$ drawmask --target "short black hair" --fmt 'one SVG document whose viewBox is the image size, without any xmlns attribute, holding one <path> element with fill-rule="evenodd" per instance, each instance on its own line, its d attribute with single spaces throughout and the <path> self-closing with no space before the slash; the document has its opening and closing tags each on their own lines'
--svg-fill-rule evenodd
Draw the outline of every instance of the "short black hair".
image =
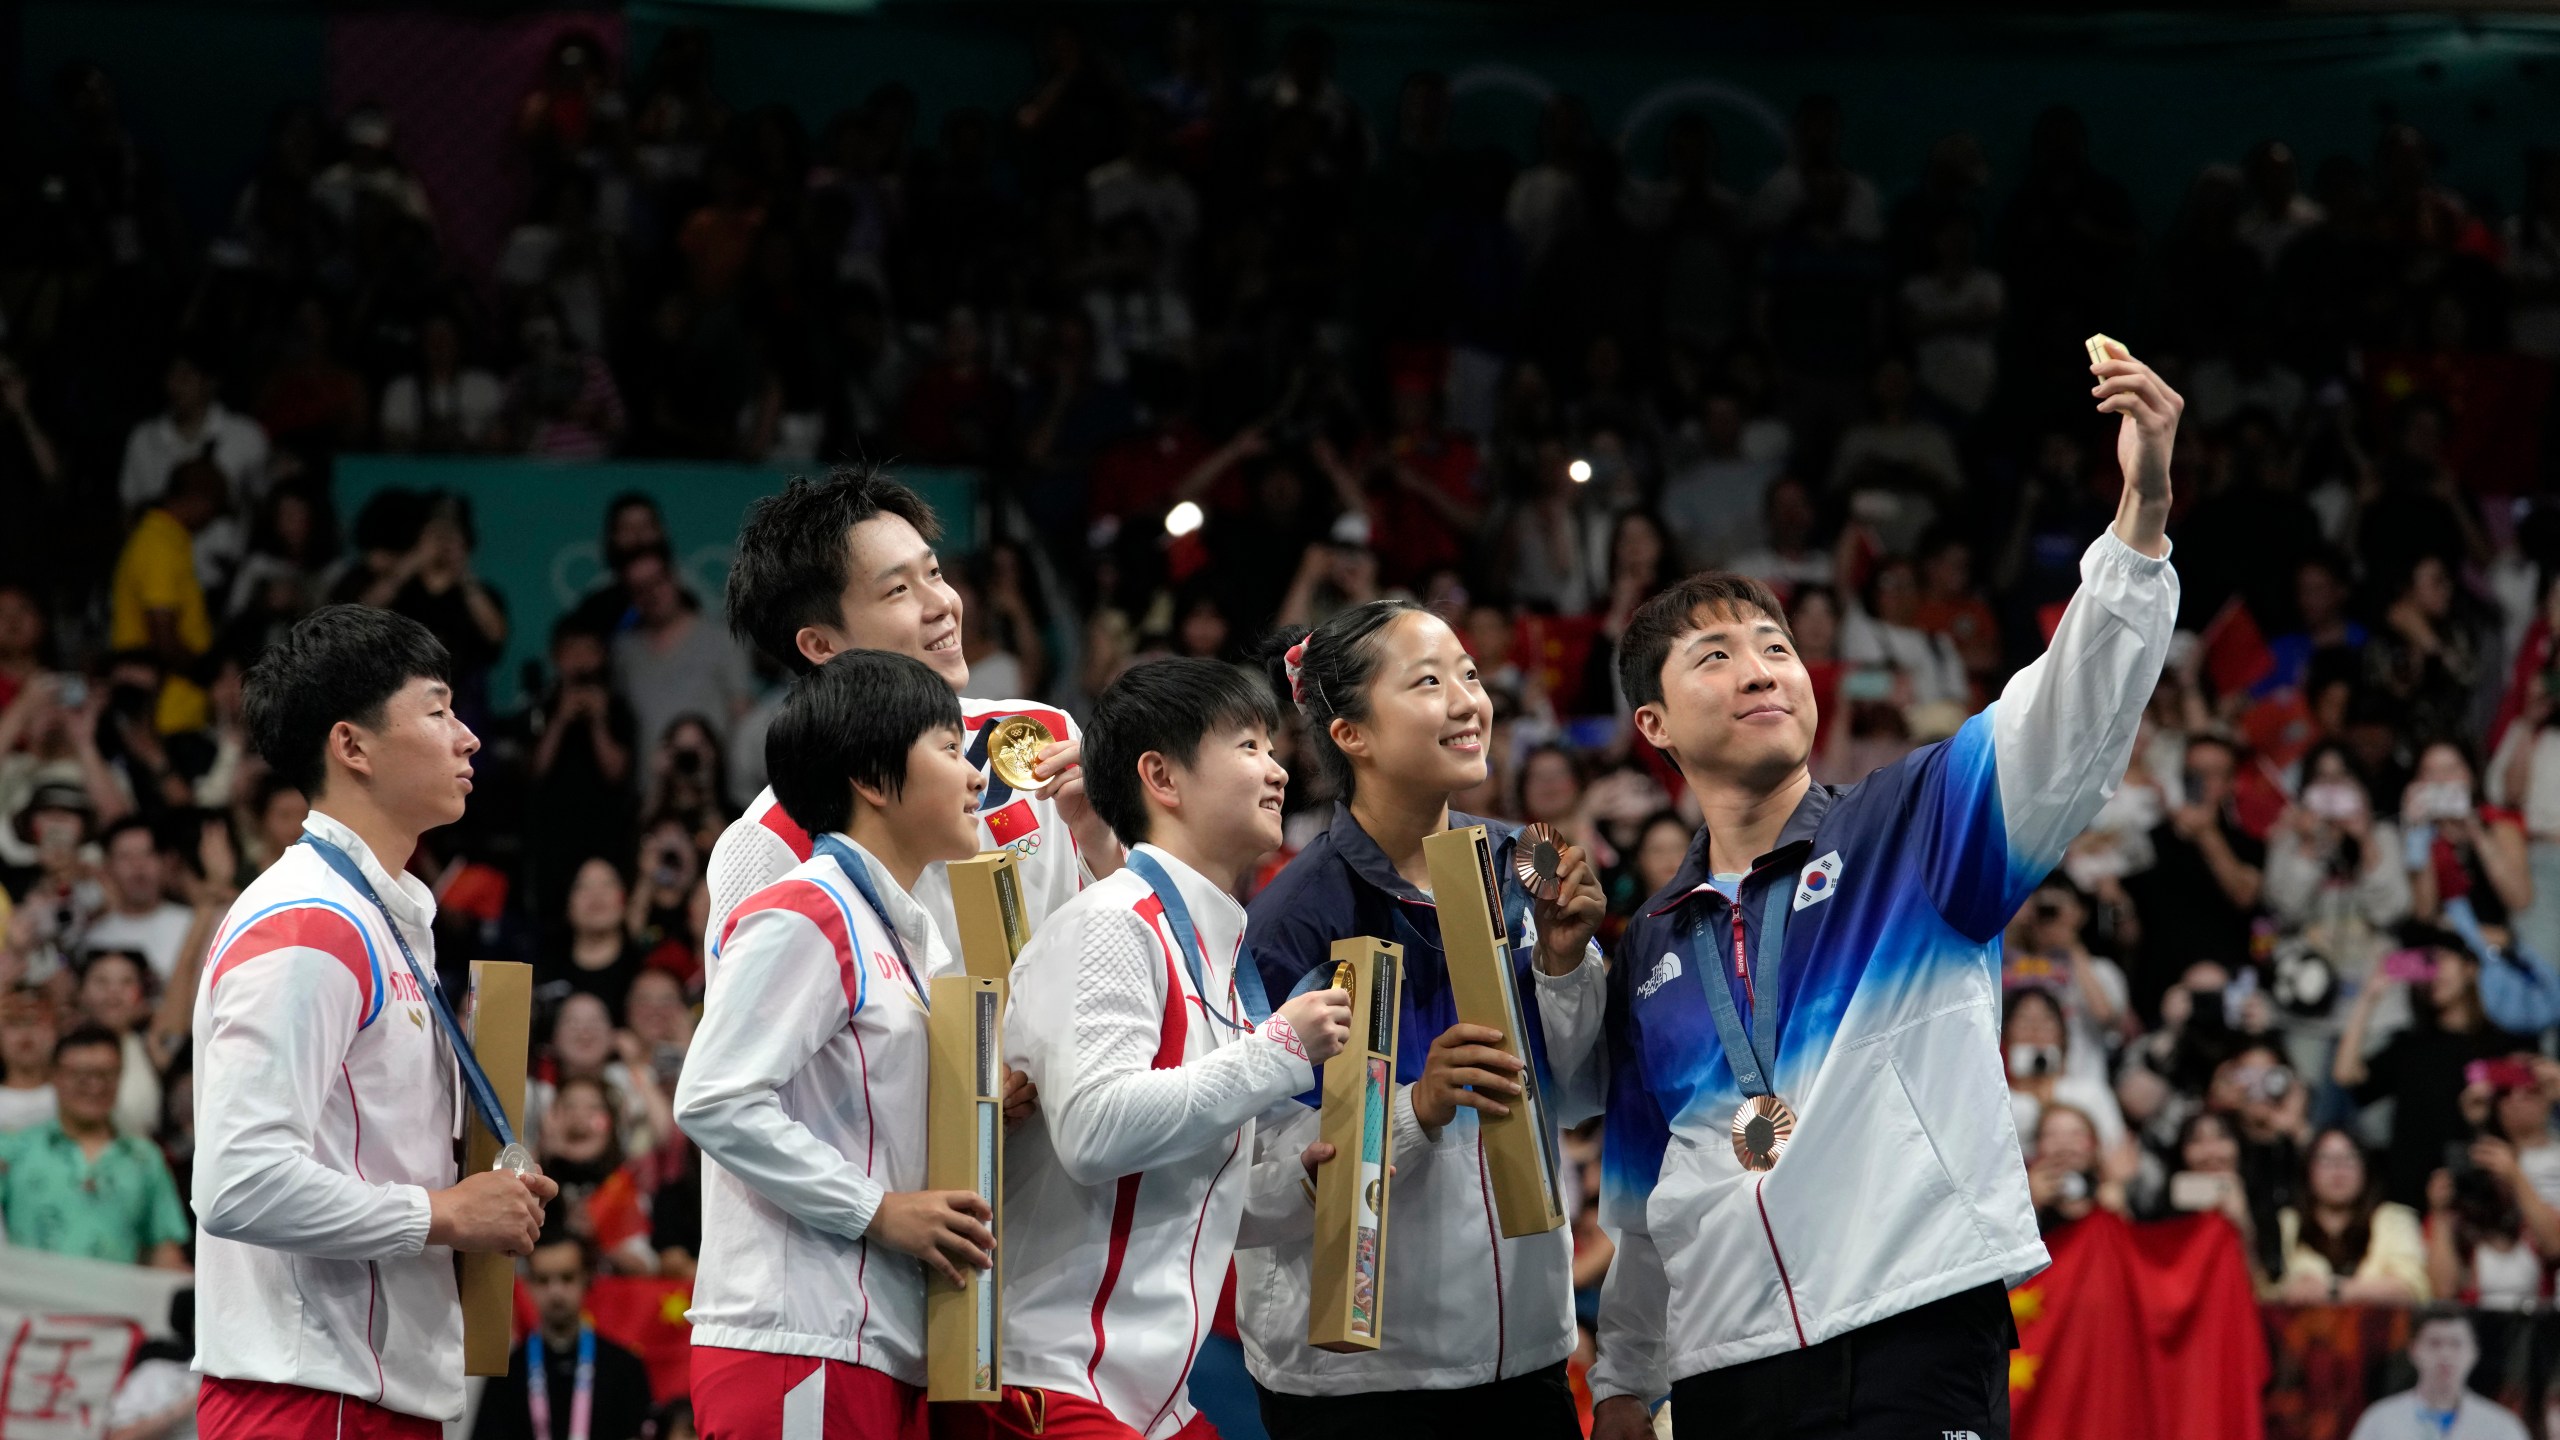
<svg viewBox="0 0 2560 1440">
<path fill-rule="evenodd" d="M 1663 701 L 1662 671 L 1678 638 L 1697 627 L 1701 612 L 1722 618 L 1757 612 L 1775 623 L 1793 644 L 1793 635 L 1782 605 L 1767 585 L 1745 574 L 1707 570 L 1687 577 L 1646 601 L 1629 618 L 1618 648 L 1619 685 L 1631 709 Z"/>
<path fill-rule="evenodd" d="M 273 772 L 310 798 L 321 795 L 327 772 L 325 753 L 329 732 L 342 720 L 371 728 L 380 725 L 385 704 L 414 678 L 450 682 L 450 659 L 444 646 L 420 622 L 393 612 L 348 603 L 323 607 L 300 621 L 253 666 L 243 680 L 243 718 L 252 746 Z"/>
<path fill-rule="evenodd" d="M 106 1048 L 122 1055 L 122 1039 L 117 1033 L 95 1022 L 84 1022 L 64 1033 L 57 1039 L 53 1049 L 53 1059 L 58 1064 L 62 1057 L 76 1050 L 95 1048 Z"/>
<path fill-rule="evenodd" d="M 1432 614 L 1425 606 L 1408 599 L 1385 599 L 1343 608 L 1312 629 L 1285 632 L 1269 645 L 1266 660 L 1273 684 L 1283 695 L 1293 691 L 1287 672 L 1287 650 L 1300 647 L 1301 672 L 1292 699 L 1306 721 L 1310 748 L 1335 797 L 1348 804 L 1355 794 L 1356 778 L 1352 764 L 1330 736 L 1330 724 L 1336 717 L 1363 724 L 1372 714 L 1369 690 L 1381 658 L 1378 644 L 1386 627 L 1409 614 Z"/>
<path fill-rule="evenodd" d="M 920 660 L 892 652 L 850 649 L 796 680 L 766 734 L 765 757 L 771 786 L 785 813 L 812 835 L 845 830 L 850 823 L 854 782 L 900 794 L 912 745 L 929 732 L 964 728 L 958 697 L 943 678 Z"/>
<path fill-rule="evenodd" d="M 726 611 L 736 637 L 796 674 L 814 668 L 799 650 L 795 636 L 805 626 L 838 624 L 844 590 L 850 581 L 848 535 L 855 526 L 884 514 L 906 519 L 929 544 L 940 539 L 939 521 L 917 493 L 873 465 L 839 464 L 821 478 L 796 477 L 780 492 L 750 505 L 737 538 L 726 586 Z"/>
<path fill-rule="evenodd" d="M 600 1254 L 593 1240 L 576 1232 L 570 1219 L 571 1206 L 547 1210 L 534 1247 L 538 1251 L 565 1245 L 574 1246 L 579 1256 L 583 1275 L 591 1281 L 600 1274 Z"/>
<path fill-rule="evenodd" d="M 1280 728 L 1277 705 L 1270 688 L 1236 667 L 1211 659 L 1184 657 L 1153 661 L 1130 668 L 1097 698 L 1082 740 L 1086 791 L 1094 810 L 1124 843 L 1134 845 L 1149 838 L 1149 816 L 1137 767 L 1142 756 L 1152 751 L 1185 768 L 1196 761 L 1202 740 L 1223 727 L 1257 724 L 1272 732 Z"/>
<path fill-rule="evenodd" d="M 126 833 L 141 831 L 151 838 L 155 852 L 163 848 L 157 831 L 149 820 L 139 815 L 127 814 L 108 824 L 95 837 L 102 853 L 111 851 L 116 841 Z"/>
<path fill-rule="evenodd" d="M 2434 1301 L 2418 1307 L 2412 1315 L 2409 1333 L 2412 1341 L 2429 1326 L 2441 1323 L 2459 1323 L 2476 1341 L 2477 1333 L 2470 1313 L 2457 1303 Z"/>
</svg>

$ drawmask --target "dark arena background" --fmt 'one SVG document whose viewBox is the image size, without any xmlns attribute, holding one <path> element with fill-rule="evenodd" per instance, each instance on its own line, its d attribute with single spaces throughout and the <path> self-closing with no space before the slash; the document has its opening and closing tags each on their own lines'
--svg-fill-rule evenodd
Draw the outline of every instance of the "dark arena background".
<svg viewBox="0 0 2560 1440">
<path fill-rule="evenodd" d="M 1814 776 L 1843 784 L 1950 734 L 2041 648 L 2119 491 L 2114 421 L 2091 414 L 2085 336 L 2114 335 L 2186 395 L 2172 470 L 2181 634 L 2122 786 L 2008 931 L 2001 981 L 2013 1108 L 2054 1267 L 2012 1292 L 2014 1433 L 2031 1440 L 2560 1435 L 2560 1061 L 2560 499 L 2560 10 L 2225 4 L 2129 14 L 2015 3 L 1930 10 L 1382 1 L 1221 6 L 795 0 L 589 5 L 9 0 L 0 6 L 0 1140 L 0 1436 L 192 1436 L 192 1292 L 190 1008 L 214 923 L 304 815 L 244 743 L 241 674 L 300 614 L 334 600 L 398 609 L 441 637 L 480 750 L 468 817 L 423 844 L 448 987 L 478 958 L 535 966 L 533 1143 L 602 1260 L 584 1308 L 634 1364 L 607 1370 L 590 1440 L 688 1440 L 686 1302 L 700 1240 L 698 1159 L 669 1109 L 700 1000 L 706 856 L 757 791 L 782 677 L 728 637 L 720 599 L 741 510 L 794 475 L 884 464 L 938 513 L 975 693 L 1077 713 L 1134 661 L 1183 654 L 1258 666 L 1265 636 L 1387 594 L 1416 597 L 1458 628 L 1494 700 L 1491 777 L 1463 810 L 1556 825 L 1593 854 L 1619 925 L 1674 872 L 1698 822 L 1675 769 L 1632 733 L 1613 662 L 1633 607 L 1692 569 L 1742 570 L 1782 598 L 1822 708 Z M 53 1073 L 55 1040 L 92 1023 L 112 1032 L 122 1206 L 64 1202 L 58 1107 L 99 1076 Z M 1582 1394 L 1612 1239 L 1598 1223 L 1598 1127 L 1567 1137 Z M 1190 1389 L 1229 1440 L 1265 1433 L 1226 1317 Z M 2506 947 L 2476 981 L 2429 957 L 2458 901 Z M 522 1380 L 478 1386 L 462 1435 L 530 1435 Z M 1291 735 L 1290 846 L 1321 834 L 1335 802 Z M 566 1082 L 602 1078 L 609 1123 L 541 1125 Z"/>
</svg>

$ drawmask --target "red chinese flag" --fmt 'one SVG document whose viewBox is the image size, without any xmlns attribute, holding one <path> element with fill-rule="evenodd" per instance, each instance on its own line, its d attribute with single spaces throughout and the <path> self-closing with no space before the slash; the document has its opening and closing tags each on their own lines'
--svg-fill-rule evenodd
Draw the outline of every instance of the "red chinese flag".
<svg viewBox="0 0 2560 1440">
<path fill-rule="evenodd" d="M 2157 1362 L 2151 1371 L 2162 1436 L 2258 1438 L 2264 1433 L 2261 1399 L 2271 1366 L 2251 1276 L 2238 1233 L 2221 1215 L 2205 1214 L 2127 1228 L 2137 1261 L 2130 1269 Z"/>
<path fill-rule="evenodd" d="M 991 835 L 1000 847 L 1039 830 L 1039 821 L 1028 800 L 1017 800 L 984 816 Z"/>
<path fill-rule="evenodd" d="M 689 1326 L 685 1318 L 690 1298 L 690 1282 L 655 1277 L 603 1276 L 593 1283 L 586 1304 L 587 1316 L 599 1336 L 625 1348 L 638 1357 L 649 1372 L 654 1402 L 660 1403 L 689 1394 Z"/>
<path fill-rule="evenodd" d="M 2252 614 L 2236 594 L 2221 607 L 2200 638 L 2204 653 L 2204 672 L 2217 694 L 2226 696 L 2245 692 L 2274 673 L 2277 663 Z"/>
<path fill-rule="evenodd" d="M 2136 1290 L 2128 1275 L 2127 1222 L 2103 1210 L 2046 1237 L 2053 1264 L 2010 1294 L 2021 1343 L 2009 1358 L 2013 1440 L 2153 1440 L 2162 1433 L 2155 1417 L 2149 1344 Z"/>
<path fill-rule="evenodd" d="M 2259 1398 L 2269 1372 L 2263 1332 L 2237 1233 L 2220 1216 L 2197 1216 L 2139 1227 L 2103 1210 L 2047 1236 L 2052 1268 L 2011 1292 L 2021 1343 L 2011 1358 L 2011 1397 L 2015 1440 L 2260 1440 L 2264 1430 Z"/>
</svg>

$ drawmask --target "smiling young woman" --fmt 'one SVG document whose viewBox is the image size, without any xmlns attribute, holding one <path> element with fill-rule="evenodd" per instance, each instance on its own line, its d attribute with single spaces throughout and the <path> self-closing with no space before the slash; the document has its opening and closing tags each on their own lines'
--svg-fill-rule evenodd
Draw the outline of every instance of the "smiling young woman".
<svg viewBox="0 0 2560 1440">
<path fill-rule="evenodd" d="M 1396 1245 L 1388 1250 L 1382 1286 L 1391 1320 L 1377 1351 L 1339 1355 L 1306 1344 L 1311 1247 L 1305 1240 L 1239 1254 L 1239 1321 L 1266 1422 L 1276 1436 L 1347 1436 L 1463 1427 L 1523 1437 L 1580 1434 L 1564 1371 L 1574 1341 L 1569 1230 L 1510 1240 L 1498 1235 L 1477 1154 L 1476 1111 L 1498 1116 L 1522 1087 L 1496 1032 L 1456 1023 L 1422 842 L 1454 826 L 1489 825 L 1521 994 L 1534 995 L 1524 1044 L 1557 1083 L 1554 1121 L 1571 1123 L 1580 1078 L 1594 1053 L 1602 1002 L 1602 968 L 1589 942 L 1604 911 L 1603 893 L 1580 847 L 1563 846 L 1563 890 L 1556 902 L 1534 901 L 1516 882 L 1509 853 L 1516 827 L 1451 811 L 1451 800 L 1484 781 L 1493 714 L 1472 656 L 1443 619 L 1408 600 L 1346 608 L 1289 645 L 1274 670 L 1308 723 L 1309 747 L 1340 802 L 1331 825 L 1250 906 L 1254 949 L 1268 994 L 1288 996 L 1327 972 L 1334 940 L 1367 933 L 1406 946 L 1397 1094 Z"/>
</svg>

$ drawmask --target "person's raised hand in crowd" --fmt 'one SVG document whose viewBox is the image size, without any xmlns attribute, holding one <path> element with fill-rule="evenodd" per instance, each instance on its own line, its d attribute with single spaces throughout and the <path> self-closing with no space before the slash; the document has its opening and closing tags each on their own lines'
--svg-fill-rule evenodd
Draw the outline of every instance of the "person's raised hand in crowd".
<svg viewBox="0 0 2560 1440">
<path fill-rule="evenodd" d="M 197 850 L 198 872 L 185 877 L 192 903 L 201 908 L 225 908 L 238 894 L 239 860 L 227 820 L 219 815 L 205 817 L 200 827 Z"/>
<path fill-rule="evenodd" d="M 2472 1165 L 2496 1179 L 2510 1191 L 2523 1181 L 2516 1151 L 2508 1141 L 2492 1136 L 2483 1136 L 2474 1140 L 2468 1152 Z"/>
</svg>

